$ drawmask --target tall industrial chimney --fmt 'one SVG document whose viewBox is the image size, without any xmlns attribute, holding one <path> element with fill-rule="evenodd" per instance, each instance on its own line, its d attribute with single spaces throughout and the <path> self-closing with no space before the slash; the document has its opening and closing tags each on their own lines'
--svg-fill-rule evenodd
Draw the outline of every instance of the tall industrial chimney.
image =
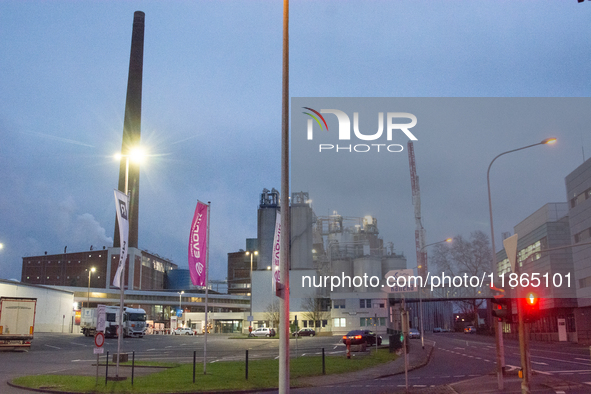
<svg viewBox="0 0 591 394">
<path fill-rule="evenodd" d="M 129 68 L 122 143 L 121 154 L 128 155 L 133 148 L 139 147 L 141 134 L 141 110 L 142 88 L 143 58 L 145 18 L 144 12 L 136 11 L 134 15 Z M 128 192 L 130 196 L 129 219 L 129 247 L 138 248 L 138 217 L 139 195 L 139 164 L 129 161 Z M 126 169 L 125 158 L 121 158 L 118 189 L 125 192 L 125 173 Z M 114 247 L 120 247 L 119 227 L 116 219 L 114 235 Z"/>
</svg>

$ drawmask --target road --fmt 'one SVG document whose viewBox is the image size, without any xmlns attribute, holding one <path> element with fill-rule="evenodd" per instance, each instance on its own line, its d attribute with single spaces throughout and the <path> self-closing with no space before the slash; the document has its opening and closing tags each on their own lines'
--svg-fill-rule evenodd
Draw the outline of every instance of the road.
<svg viewBox="0 0 591 394">
<path fill-rule="evenodd" d="M 6 382 L 19 376 L 38 374 L 81 374 L 94 375 L 96 371 L 96 355 L 93 354 L 94 344 L 93 338 L 77 334 L 64 334 L 36 333 L 31 348 L 28 352 L 0 352 L 0 393 L 24 393 L 29 391 L 20 390 L 9 387 Z M 149 335 L 142 338 L 124 338 L 121 352 L 135 352 L 135 361 L 192 362 L 194 352 L 196 352 L 196 361 L 200 363 L 203 359 L 204 336 Z M 208 335 L 207 354 L 208 363 L 235 360 L 245 360 L 245 350 L 249 349 L 249 360 L 265 358 L 278 358 L 278 339 L 232 339 L 226 335 Z M 344 354 L 345 348 L 339 343 L 340 337 L 316 337 L 290 339 L 291 357 L 305 357 L 318 354 L 325 348 L 326 354 Z M 117 351 L 117 338 L 106 338 L 104 346 L 105 352 L 101 359 L 103 364 L 107 350 L 111 355 Z M 125 376 L 131 374 L 128 367 L 119 372 Z M 114 374 L 114 365 L 109 366 L 109 375 Z M 99 371 L 104 377 L 104 367 Z"/>
<path fill-rule="evenodd" d="M 426 366 L 409 372 L 409 387 L 416 389 L 440 386 L 483 376 L 492 373 L 496 370 L 496 350 L 494 338 L 474 334 L 454 333 L 426 334 L 425 339 L 428 343 L 434 343 L 434 349 L 430 361 Z M 566 343 L 544 343 L 530 342 L 532 367 L 539 374 L 550 375 L 563 380 L 579 383 L 589 387 L 586 392 L 591 392 L 591 362 L 588 348 Z M 402 392 L 405 386 L 405 378 L 404 374 L 382 378 L 324 387 L 327 392 L 350 393 L 358 393 L 361 389 L 365 393 L 385 393 Z M 519 342 L 512 340 L 505 340 L 506 367 L 508 371 L 514 371 L 520 368 Z M 293 390 L 294 393 L 315 393 L 319 388 Z M 566 390 L 558 392 L 570 393 Z M 548 390 L 551 393 L 556 391 Z"/>
<path fill-rule="evenodd" d="M 60 374 L 95 374 L 96 357 L 93 353 L 94 339 L 74 334 L 40 334 L 36 334 L 30 352 L 0 352 L 0 392 L 13 394 L 26 392 L 6 386 L 6 381 L 22 375 L 55 373 Z M 430 362 L 426 366 L 409 372 L 409 385 L 415 388 L 438 386 L 474 378 L 492 373 L 495 369 L 495 353 L 494 338 L 473 334 L 451 333 L 426 334 L 425 341 L 435 344 Z M 591 390 L 591 362 L 588 348 L 567 343 L 545 343 L 531 342 L 531 358 L 534 371 L 569 381 L 580 383 Z M 200 363 L 203 355 L 203 336 L 167 336 L 153 335 L 142 338 L 126 338 L 123 343 L 123 352 L 136 352 L 136 360 L 149 361 L 192 362 L 194 350 Z M 249 359 L 278 358 L 278 341 L 271 339 L 232 339 L 228 336 L 210 335 L 208 339 L 208 363 L 232 360 L 244 360 L 245 350 L 249 349 Z M 377 379 L 325 387 L 326 392 L 358 393 L 361 387 L 365 393 L 396 392 L 405 386 L 404 374 Z M 345 350 L 338 336 L 326 337 L 302 338 L 290 341 L 291 357 L 306 357 L 320 353 L 323 347 L 327 354 L 343 354 Z M 518 342 L 505 339 L 506 364 L 509 371 L 517 369 L 520 363 Z M 117 340 L 112 338 L 105 341 L 105 350 L 112 354 L 116 352 Z M 293 389 L 297 393 L 317 393 L 317 389 Z M 130 374 L 126 368 L 121 374 Z M 109 370 L 114 373 L 114 365 Z"/>
</svg>

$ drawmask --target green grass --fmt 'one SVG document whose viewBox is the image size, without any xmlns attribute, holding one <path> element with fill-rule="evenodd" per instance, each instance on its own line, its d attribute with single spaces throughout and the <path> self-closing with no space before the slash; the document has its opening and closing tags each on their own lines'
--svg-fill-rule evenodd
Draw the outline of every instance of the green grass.
<svg viewBox="0 0 591 394">
<path fill-rule="evenodd" d="M 249 365 L 249 379 L 245 381 L 245 363 L 237 361 L 211 363 L 207 363 L 207 374 L 203 376 L 203 364 L 196 364 L 196 383 L 192 384 L 192 364 L 184 364 L 145 376 L 135 378 L 133 387 L 130 380 L 119 382 L 109 382 L 105 387 L 104 372 L 99 378 L 99 384 L 95 385 L 96 380 L 95 376 L 49 375 L 41 375 L 21 377 L 13 380 L 14 384 L 31 388 L 52 388 L 57 390 L 82 392 L 135 393 L 153 393 L 192 392 L 222 390 L 241 390 L 271 388 L 277 387 L 279 365 L 278 360 L 250 360 Z M 344 356 L 326 356 L 326 374 L 351 372 L 394 360 L 397 355 L 388 353 L 388 349 L 380 349 L 377 354 L 361 355 L 348 359 Z M 297 380 L 303 377 L 322 375 L 322 362 L 320 356 L 291 358 L 290 366 L 291 384 L 295 386 L 301 385 Z"/>
</svg>

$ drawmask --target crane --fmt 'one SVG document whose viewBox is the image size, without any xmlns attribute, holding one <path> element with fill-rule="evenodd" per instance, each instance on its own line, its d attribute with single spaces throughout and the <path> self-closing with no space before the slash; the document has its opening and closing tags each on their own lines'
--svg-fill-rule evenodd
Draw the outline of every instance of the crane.
<svg viewBox="0 0 591 394">
<path fill-rule="evenodd" d="M 414 207 L 415 221 L 415 233 L 416 251 L 418 271 L 418 275 L 425 279 L 427 271 L 427 258 L 426 251 L 424 251 L 425 241 L 425 230 L 422 225 L 421 218 L 421 205 L 419 179 L 416 170 L 415 156 L 413 142 L 409 140 L 408 145 L 409 165 L 410 171 L 412 194 L 412 202 Z"/>
</svg>

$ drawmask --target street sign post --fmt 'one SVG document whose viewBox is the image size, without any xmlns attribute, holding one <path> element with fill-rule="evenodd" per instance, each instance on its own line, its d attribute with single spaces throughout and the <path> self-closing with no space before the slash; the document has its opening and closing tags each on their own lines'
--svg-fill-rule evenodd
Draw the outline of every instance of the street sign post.
<svg viewBox="0 0 591 394">
<path fill-rule="evenodd" d="M 105 338 L 104 333 L 99 331 L 95 334 L 94 341 L 95 345 L 94 352 L 97 356 L 97 361 L 96 366 L 97 364 L 96 375 L 96 384 L 98 384 L 99 362 L 99 354 L 103 354 L 104 350 L 102 347 L 104 344 Z M 97 331 L 98 329 L 98 316 L 97 318 Z M 103 331 L 104 329 L 104 321 L 103 323 Z M 103 309 L 103 314 L 104 312 L 104 307 Z"/>
</svg>

